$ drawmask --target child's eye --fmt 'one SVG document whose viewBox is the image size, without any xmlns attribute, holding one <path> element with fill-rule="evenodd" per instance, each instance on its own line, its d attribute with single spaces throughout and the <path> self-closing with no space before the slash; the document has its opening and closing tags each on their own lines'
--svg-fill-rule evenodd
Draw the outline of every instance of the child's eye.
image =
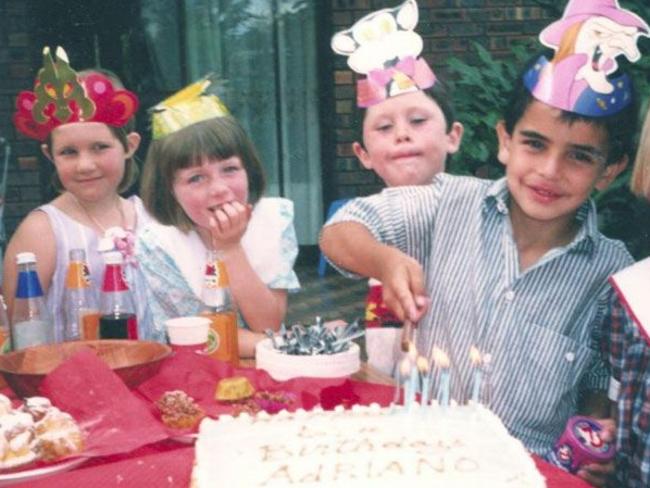
<svg viewBox="0 0 650 488">
<path fill-rule="evenodd" d="M 574 161 L 590 165 L 596 163 L 597 159 L 594 155 L 584 151 L 576 150 L 572 150 L 567 154 L 568 158 Z"/>
<path fill-rule="evenodd" d="M 428 118 L 426 117 L 419 116 L 417 117 L 412 117 L 410 120 L 410 122 L 414 125 L 420 125 L 428 121 Z"/>
<path fill-rule="evenodd" d="M 535 150 L 540 150 L 544 149 L 545 146 L 543 142 L 539 140 L 535 139 L 525 139 L 522 143 L 530 148 L 530 149 Z"/>
<path fill-rule="evenodd" d="M 76 154 L 77 151 L 75 149 L 68 147 L 60 149 L 57 155 L 64 156 L 70 156 Z"/>
<path fill-rule="evenodd" d="M 189 176 L 186 181 L 190 184 L 194 184 L 203 181 L 204 176 L 200 174 L 196 174 Z"/>
<path fill-rule="evenodd" d="M 101 151 L 106 149 L 110 147 L 110 145 L 105 143 L 101 143 L 99 142 L 93 144 L 92 149 L 95 151 Z"/>
<path fill-rule="evenodd" d="M 389 131 L 392 127 L 392 124 L 381 124 L 376 127 L 376 130 L 380 132 L 385 132 Z"/>
<path fill-rule="evenodd" d="M 223 166 L 222 171 L 225 173 L 235 173 L 242 169 L 239 165 L 228 165 L 224 167 Z"/>
</svg>

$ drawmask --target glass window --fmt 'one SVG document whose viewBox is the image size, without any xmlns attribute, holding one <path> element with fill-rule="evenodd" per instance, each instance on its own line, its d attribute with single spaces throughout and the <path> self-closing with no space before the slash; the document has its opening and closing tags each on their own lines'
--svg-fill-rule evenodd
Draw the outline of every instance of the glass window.
<svg viewBox="0 0 650 488">
<path fill-rule="evenodd" d="M 322 203 L 317 80 L 315 4 L 304 0 L 144 0 L 142 10 L 145 32 L 158 88 L 170 93 L 208 73 L 215 73 L 221 81 L 218 91 L 233 114 L 249 132 L 257 147 L 265 166 L 268 183 L 267 194 L 284 196 L 293 200 L 295 205 L 295 224 L 300 244 L 315 244 L 322 221 Z"/>
</svg>

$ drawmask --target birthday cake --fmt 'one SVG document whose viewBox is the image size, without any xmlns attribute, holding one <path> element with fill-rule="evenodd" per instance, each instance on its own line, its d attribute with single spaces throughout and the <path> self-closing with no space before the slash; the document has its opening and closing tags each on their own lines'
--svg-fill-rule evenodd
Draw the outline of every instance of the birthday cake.
<svg viewBox="0 0 650 488">
<path fill-rule="evenodd" d="M 406 482 L 412 487 L 423 486 L 513 488 L 544 488 L 545 482 L 521 443 L 510 436 L 498 417 L 484 407 L 477 405 L 442 407 L 435 405 L 424 407 L 413 405 L 410 410 L 402 406 L 383 408 L 374 404 L 368 407 L 356 406 L 349 410 L 338 408 L 333 411 L 314 410 L 291 413 L 284 411 L 272 416 L 267 414 L 231 416 L 222 416 L 217 420 L 203 419 L 195 449 L 195 464 L 192 476 L 192 488 L 230 487 L 304 487 L 317 486 L 340 487 L 356 486 L 393 487 Z"/>
</svg>

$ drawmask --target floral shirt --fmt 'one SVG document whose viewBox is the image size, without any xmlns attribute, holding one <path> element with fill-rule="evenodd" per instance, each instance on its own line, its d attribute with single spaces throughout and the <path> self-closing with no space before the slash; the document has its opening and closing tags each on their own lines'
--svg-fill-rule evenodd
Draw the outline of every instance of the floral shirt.
<svg viewBox="0 0 650 488">
<path fill-rule="evenodd" d="M 202 309 L 201 293 L 204 277 L 207 250 L 195 230 L 184 233 L 175 227 L 152 223 L 138 237 L 136 244 L 136 256 L 140 270 L 147 285 L 147 301 L 153 317 L 157 340 L 165 341 L 164 323 L 167 319 L 181 316 L 196 315 Z M 293 202 L 282 198 L 263 198 L 255 206 L 247 229 L 242 239 L 242 245 L 253 268 L 269 288 L 297 291 L 300 285 L 293 268 L 298 251 L 298 246 L 293 221 Z"/>
</svg>

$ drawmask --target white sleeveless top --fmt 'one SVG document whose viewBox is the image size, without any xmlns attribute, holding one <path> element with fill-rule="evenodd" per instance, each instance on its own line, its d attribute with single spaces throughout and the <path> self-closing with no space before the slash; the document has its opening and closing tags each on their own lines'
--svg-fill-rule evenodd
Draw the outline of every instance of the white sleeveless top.
<svg viewBox="0 0 650 488">
<path fill-rule="evenodd" d="M 98 250 L 99 237 L 95 230 L 75 220 L 50 203 L 39 207 L 35 210 L 47 213 L 55 237 L 56 249 L 56 264 L 50 285 L 45 297 L 48 310 L 53 317 L 55 342 L 63 341 L 64 322 L 63 311 L 63 298 L 66 276 L 69 260 L 69 253 L 71 249 L 84 249 L 94 289 L 98 293 L 103 275 L 104 265 L 102 257 Z M 139 197 L 133 196 L 127 199 L 133 203 L 136 215 L 135 232 L 136 234 L 149 223 L 152 219 L 146 211 Z M 138 295 L 138 288 L 142 288 L 131 282 L 134 294 Z"/>
</svg>

